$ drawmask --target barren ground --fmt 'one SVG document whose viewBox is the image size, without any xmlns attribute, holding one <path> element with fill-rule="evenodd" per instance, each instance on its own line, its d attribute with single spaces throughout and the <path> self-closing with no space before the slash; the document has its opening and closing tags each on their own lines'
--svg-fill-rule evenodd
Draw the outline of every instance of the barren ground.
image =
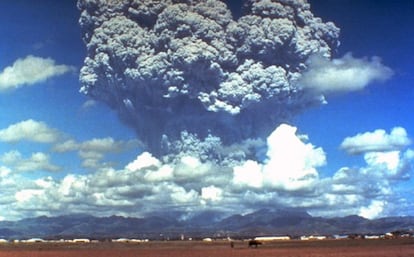
<svg viewBox="0 0 414 257">
<path fill-rule="evenodd" d="M 281 256 L 286 257 L 414 257 L 414 239 L 391 239 L 389 240 L 335 240 L 313 241 L 306 242 L 302 241 L 270 242 L 260 246 L 256 249 L 247 247 L 247 242 L 239 241 L 235 241 L 234 248 L 231 248 L 229 242 L 221 241 L 212 242 L 180 241 L 136 243 L 64 243 L 22 243 L 16 244 L 12 243 L 0 244 L 0 257 L 96 257 L 103 257 L 107 256 L 116 257 L 219 257 L 254 257 L 258 256 L 263 257 Z"/>
</svg>

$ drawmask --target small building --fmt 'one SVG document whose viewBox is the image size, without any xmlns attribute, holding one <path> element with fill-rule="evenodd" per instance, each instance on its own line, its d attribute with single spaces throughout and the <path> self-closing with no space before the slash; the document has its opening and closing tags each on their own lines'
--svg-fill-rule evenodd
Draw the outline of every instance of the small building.
<svg viewBox="0 0 414 257">
<path fill-rule="evenodd" d="M 320 236 L 313 235 L 309 236 L 301 236 L 300 239 L 303 240 L 324 240 L 328 237 L 324 236 Z"/>
<path fill-rule="evenodd" d="M 34 243 L 45 242 L 45 240 L 40 238 L 33 238 L 25 240 L 22 242 L 30 243 Z"/>
<path fill-rule="evenodd" d="M 131 240 L 127 238 L 117 238 L 119 239 L 114 239 L 111 241 L 116 242 L 125 243 L 129 243 Z"/>
<path fill-rule="evenodd" d="M 71 242 L 78 243 L 90 243 L 90 239 L 84 238 L 80 238 L 76 239 L 72 239 L 74 240 Z"/>
<path fill-rule="evenodd" d="M 254 240 L 259 241 L 274 241 L 284 240 L 288 240 L 292 239 L 288 236 L 261 236 L 259 237 L 255 237 Z"/>
<path fill-rule="evenodd" d="M 333 238 L 339 240 L 349 239 L 349 236 L 347 235 L 334 235 Z"/>
<path fill-rule="evenodd" d="M 378 239 L 382 238 L 378 235 L 365 235 L 365 237 L 363 238 L 368 239 Z"/>
</svg>

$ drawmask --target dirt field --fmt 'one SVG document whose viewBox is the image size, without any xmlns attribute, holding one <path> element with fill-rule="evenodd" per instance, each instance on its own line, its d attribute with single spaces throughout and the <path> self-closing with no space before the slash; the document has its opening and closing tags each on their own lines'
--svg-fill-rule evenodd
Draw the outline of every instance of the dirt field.
<svg viewBox="0 0 414 257">
<path fill-rule="evenodd" d="M 414 257 L 414 239 L 394 239 L 390 240 L 350 240 L 314 241 L 310 242 L 296 241 L 265 243 L 257 248 L 248 248 L 246 242 L 236 241 L 232 249 L 229 242 L 151 242 L 138 244 L 126 243 L 96 243 L 72 244 L 52 243 L 12 244 L 0 244 L 0 257 L 104 257 L 108 256 L 115 257 L 204 257 L 265 257 L 279 256 L 288 257 Z"/>
</svg>

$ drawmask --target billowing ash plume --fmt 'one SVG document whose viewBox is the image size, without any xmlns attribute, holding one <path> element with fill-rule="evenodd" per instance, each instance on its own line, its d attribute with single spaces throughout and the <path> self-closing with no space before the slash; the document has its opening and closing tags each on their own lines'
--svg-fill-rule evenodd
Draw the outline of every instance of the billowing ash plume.
<svg viewBox="0 0 414 257">
<path fill-rule="evenodd" d="M 183 137 L 194 136 L 200 140 L 215 138 L 226 146 L 252 138 L 266 138 L 276 126 L 307 106 L 320 103 L 324 99 L 314 94 L 307 94 L 297 83 L 306 69 L 308 61 L 313 54 L 330 60 L 332 50 L 338 46 L 339 29 L 332 23 L 325 23 L 311 13 L 309 4 L 304 0 L 250 0 L 244 2 L 244 15 L 235 20 L 226 4 L 217 0 L 107 0 L 79 0 L 78 7 L 81 11 L 80 23 L 87 48 L 87 55 L 80 76 L 82 85 L 81 92 L 106 103 L 112 108 L 117 110 L 124 121 L 135 129 L 140 139 L 144 141 L 152 153 L 162 156 L 169 149 L 176 149 Z"/>
</svg>

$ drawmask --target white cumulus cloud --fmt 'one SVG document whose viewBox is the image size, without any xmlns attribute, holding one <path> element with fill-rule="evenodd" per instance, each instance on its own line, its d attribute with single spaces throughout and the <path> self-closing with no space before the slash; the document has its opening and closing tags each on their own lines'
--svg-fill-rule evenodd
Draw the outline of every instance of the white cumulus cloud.
<svg viewBox="0 0 414 257">
<path fill-rule="evenodd" d="M 351 154 L 358 154 L 368 152 L 388 151 L 397 150 L 401 149 L 410 145 L 411 141 L 409 138 L 405 129 L 401 127 L 394 127 L 389 134 L 385 130 L 381 129 L 376 130 L 372 132 L 367 132 L 358 134 L 352 137 L 348 137 L 343 140 L 340 147 L 347 152 Z"/>
<path fill-rule="evenodd" d="M 46 123 L 29 119 L 24 121 L 13 124 L 6 128 L 0 130 L 0 141 L 6 142 L 29 141 L 43 143 L 50 143 L 54 142 L 60 138 L 61 134 L 58 130 L 49 127 Z"/>
<path fill-rule="evenodd" d="M 409 178 L 412 168 L 412 162 L 414 159 L 413 152 L 410 148 L 404 152 L 399 151 L 377 152 L 369 152 L 364 155 L 364 159 L 368 166 L 368 168 L 363 170 L 364 174 L 374 173 L 378 176 L 384 177 L 384 179 L 404 180 Z"/>
<path fill-rule="evenodd" d="M 239 185 L 251 187 L 258 188 L 262 187 L 263 183 L 263 181 L 262 166 L 258 163 L 255 161 L 249 160 L 239 166 L 234 167 L 233 170 L 234 174 L 233 181 L 234 184 Z"/>
<path fill-rule="evenodd" d="M 309 61 L 309 68 L 303 75 L 300 81 L 301 86 L 308 88 L 322 94 L 327 93 L 331 93 L 357 91 L 365 88 L 366 86 L 374 81 L 383 81 L 391 77 L 393 73 L 391 69 L 383 65 L 378 57 L 373 57 L 371 60 L 354 58 L 351 54 L 346 54 L 345 56 L 339 59 L 327 60 L 314 55 Z"/>
<path fill-rule="evenodd" d="M 24 158 L 19 151 L 9 151 L 0 156 L 0 161 L 7 165 L 12 166 L 14 170 L 23 172 L 28 171 L 45 171 L 52 172 L 59 171 L 60 167 L 50 163 L 50 158 L 47 154 L 40 152 L 33 153 L 29 158 Z"/>
<path fill-rule="evenodd" d="M 52 77 L 61 75 L 75 69 L 74 67 L 66 65 L 57 65 L 53 59 L 49 58 L 43 58 L 30 55 L 22 59 L 18 59 L 14 62 L 12 66 L 6 67 L 0 74 L 0 91 L 18 88 L 25 85 L 31 85 L 37 83 L 42 82 Z"/>
<path fill-rule="evenodd" d="M 104 159 L 105 155 L 109 153 L 119 153 L 126 150 L 137 146 L 138 142 L 137 140 L 127 140 L 129 141 L 116 140 L 111 137 L 107 137 L 105 138 L 94 138 L 86 141 L 80 142 L 71 139 L 55 144 L 53 148 L 55 152 L 61 153 L 73 151 L 77 151 L 83 162 L 82 167 L 94 169 L 107 165 L 100 162 Z"/>
<path fill-rule="evenodd" d="M 113 215 L 140 216 L 164 210 L 195 212 L 214 208 L 233 214 L 242 208 L 246 212 L 265 207 L 299 207 L 305 209 L 315 216 L 342 216 L 357 214 L 370 218 L 393 214 L 395 200 L 404 201 L 404 197 L 399 195 L 394 188 L 411 175 L 414 158 L 414 151 L 409 149 L 384 152 L 368 152 L 362 157 L 366 164 L 356 167 L 343 167 L 331 175 L 319 176 L 318 168 L 325 164 L 326 156 L 323 150 L 308 142 L 308 138 L 298 134 L 295 127 L 284 124 L 274 130 L 267 140 L 267 152 L 265 160 L 243 160 L 221 165 L 187 153 L 175 159 L 158 158 L 147 152 L 143 152 L 120 169 L 105 166 L 86 174 L 68 174 L 62 178 L 45 177 L 33 179 L 20 173 L 14 165 L 19 158 L 24 161 L 28 159 L 12 153 L 7 156 L 3 155 L 2 165 L 7 165 L 11 167 L 0 167 L 0 185 L 2 192 L 0 211 L 5 219 L 20 217 L 43 215 L 61 215 L 72 209 L 78 212 L 96 215 Z M 99 143 L 95 140 L 87 143 L 91 156 L 98 148 L 107 151 L 113 148 L 103 147 L 105 140 Z M 80 151 L 82 143 L 68 140 L 60 150 L 71 151 Z"/>
<path fill-rule="evenodd" d="M 321 148 L 315 148 L 311 143 L 305 143 L 300 139 L 301 137 L 296 135 L 296 128 L 286 124 L 282 124 L 268 137 L 267 142 L 268 147 L 267 158 L 264 164 L 260 164 L 254 161 L 247 161 L 243 165 L 234 167 L 234 174 L 233 183 L 238 184 L 242 184 L 253 187 L 265 187 L 276 188 L 291 191 L 310 188 L 318 178 L 318 172 L 315 168 L 325 165 L 326 161 L 326 156 Z"/>
<path fill-rule="evenodd" d="M 137 159 L 127 165 L 126 168 L 127 169 L 131 171 L 134 171 L 146 168 L 158 168 L 160 165 L 160 161 L 154 157 L 149 153 L 147 152 L 145 152 L 143 153 L 137 157 Z"/>
<path fill-rule="evenodd" d="M 365 207 L 361 207 L 360 211 L 358 214 L 363 217 L 370 219 L 376 218 L 381 214 L 385 207 L 386 203 L 382 201 L 377 200 L 373 200 L 370 205 Z"/>
<path fill-rule="evenodd" d="M 201 190 L 201 195 L 202 199 L 207 200 L 214 201 L 218 201 L 222 199 L 223 190 L 214 186 L 209 186 L 207 187 L 203 187 Z"/>
</svg>

